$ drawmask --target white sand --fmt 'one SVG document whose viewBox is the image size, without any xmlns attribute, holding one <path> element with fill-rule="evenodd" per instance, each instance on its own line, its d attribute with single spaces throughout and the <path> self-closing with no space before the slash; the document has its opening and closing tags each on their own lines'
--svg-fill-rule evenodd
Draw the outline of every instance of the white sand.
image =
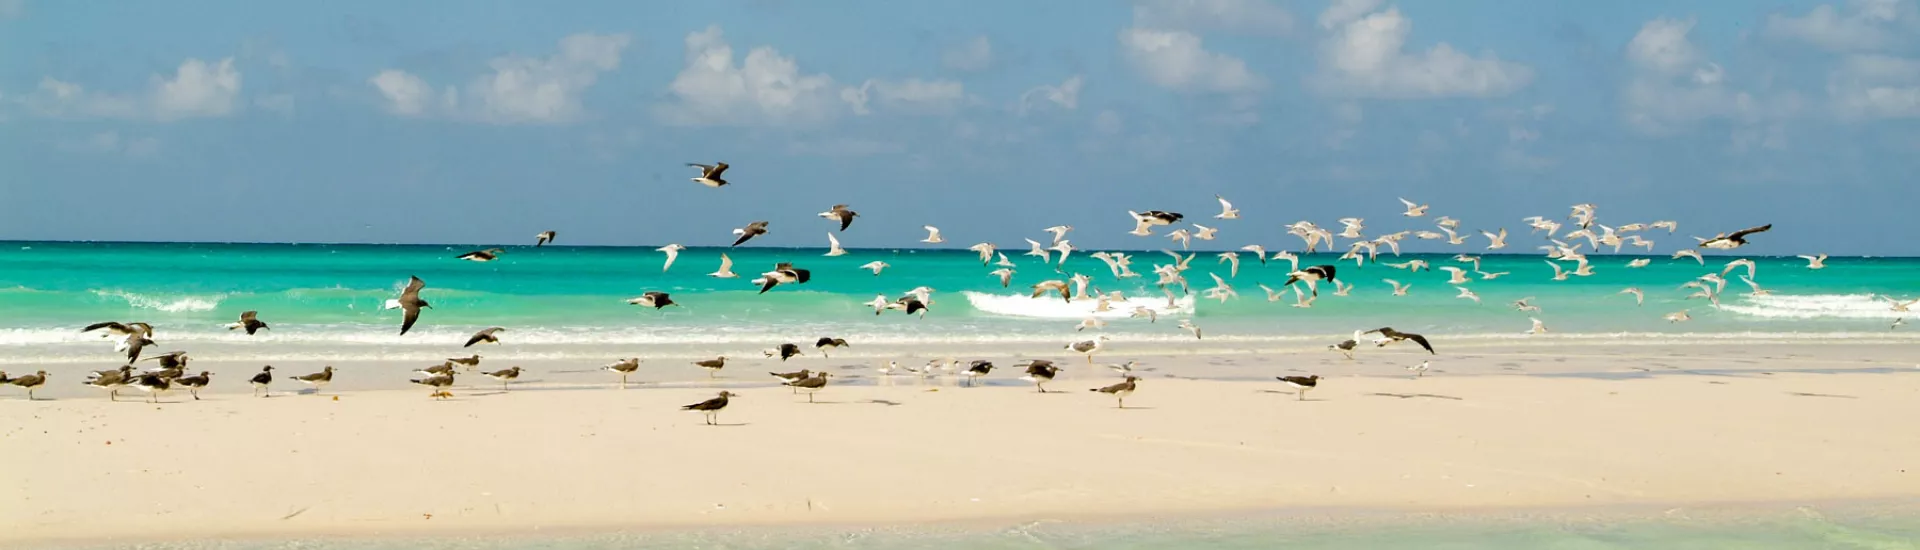
<svg viewBox="0 0 1920 550">
<path fill-rule="evenodd" d="M 877 523 L 1010 517 L 1083 517 L 1315 507 L 1420 511 L 1601 505 L 1901 498 L 1920 495 L 1920 471 L 1908 473 L 1920 443 L 1903 424 L 1920 415 L 1920 371 L 1887 369 L 1900 349 L 1790 348 L 1715 349 L 1671 362 L 1702 374 L 1680 374 L 1656 363 L 1670 351 L 1586 349 L 1580 353 L 1488 350 L 1469 357 L 1440 357 L 1438 371 L 1416 381 L 1397 367 L 1419 359 L 1410 353 L 1375 354 L 1349 366 L 1323 356 L 1157 358 L 1127 410 L 1085 389 L 1117 381 L 1112 373 L 1076 362 L 1048 396 L 1016 384 L 1017 372 L 996 371 L 997 386 L 972 388 L 856 383 L 830 387 L 815 405 L 751 375 L 803 366 L 751 361 L 728 368 L 728 387 L 741 394 L 713 428 L 678 407 L 713 395 L 705 381 L 614 390 L 606 373 L 555 373 L 593 365 L 536 365 L 528 383 L 506 394 L 471 375 L 452 401 L 430 401 L 423 390 L 371 389 L 330 396 L 247 397 L 244 380 L 256 366 L 215 365 L 222 381 L 198 403 L 178 393 L 162 404 L 112 403 L 79 387 L 75 372 L 59 373 L 50 400 L 27 402 L 14 387 L 1 394 L 0 479 L 0 542 L 138 540 L 184 537 L 361 534 L 777 524 L 803 522 Z M 1303 403 L 1269 378 L 1289 363 L 1332 376 Z M 343 370 L 390 389 L 406 367 L 358 365 Z M 1210 368 L 1241 380 L 1169 379 Z M 1507 374 L 1549 366 L 1573 377 Z M 1606 375 L 1644 375 L 1632 367 L 1650 368 L 1662 376 L 1609 380 Z M 1813 357 L 1849 353 L 1845 361 Z"/>
</svg>

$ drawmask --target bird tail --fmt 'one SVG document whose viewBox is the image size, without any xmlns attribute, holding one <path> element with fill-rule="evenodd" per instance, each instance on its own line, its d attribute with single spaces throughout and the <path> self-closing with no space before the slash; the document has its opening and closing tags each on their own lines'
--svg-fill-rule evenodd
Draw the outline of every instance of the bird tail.
<svg viewBox="0 0 1920 550">
<path fill-rule="evenodd" d="M 397 299 L 387 299 L 383 305 L 383 309 L 397 309 L 401 307 L 401 302 Z"/>
</svg>

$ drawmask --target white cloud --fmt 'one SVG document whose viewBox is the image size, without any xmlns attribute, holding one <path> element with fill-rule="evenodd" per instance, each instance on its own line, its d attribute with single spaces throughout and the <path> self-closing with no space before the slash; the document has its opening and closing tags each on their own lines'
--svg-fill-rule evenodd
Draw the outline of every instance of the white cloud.
<svg viewBox="0 0 1920 550">
<path fill-rule="evenodd" d="M 420 77 L 404 71 L 392 69 L 383 70 L 367 80 L 386 99 L 385 108 L 395 114 L 405 116 L 440 116 L 497 124 L 553 124 L 574 121 L 585 111 L 580 96 L 597 81 L 600 74 L 617 68 L 631 37 L 623 34 L 578 33 L 559 40 L 559 52 L 545 58 L 510 55 L 493 59 L 490 64 L 493 71 L 476 78 L 463 89 L 450 86 L 439 90 Z"/>
<path fill-rule="evenodd" d="M 1031 89 L 1021 95 L 1018 107 L 1018 112 L 1023 115 L 1036 106 L 1046 105 L 1036 101 L 1043 101 L 1064 109 L 1071 110 L 1077 109 L 1078 101 L 1078 96 L 1082 88 L 1084 80 L 1079 74 L 1069 77 L 1058 85 L 1041 85 Z"/>
<path fill-rule="evenodd" d="M 670 124 L 693 126 L 738 126 L 802 124 L 824 121 L 835 116 L 840 103 L 833 79 L 825 74 L 803 74 L 794 60 L 769 47 L 755 48 L 746 55 L 742 63 L 735 65 L 732 49 L 716 25 L 705 30 L 688 34 L 686 41 L 686 65 L 669 86 L 672 101 L 655 107 L 657 116 Z"/>
<path fill-rule="evenodd" d="M 1122 30 L 1118 37 L 1125 57 L 1141 75 L 1154 84 L 1174 90 L 1190 92 L 1244 93 L 1260 89 L 1264 84 L 1246 68 L 1245 62 L 1235 57 L 1206 50 L 1199 36 L 1187 32 L 1136 27 Z"/>
<path fill-rule="evenodd" d="M 1848 57 L 1829 77 L 1828 92 L 1834 108 L 1843 119 L 1906 118 L 1920 117 L 1920 61 L 1881 55 L 1856 55 Z"/>
<path fill-rule="evenodd" d="M 1647 22 L 1628 44 L 1627 49 L 1628 60 L 1638 68 L 1670 74 L 1676 74 L 1700 69 L 1703 56 L 1687 37 L 1696 21 L 1661 18 Z"/>
<path fill-rule="evenodd" d="M 1412 28 L 1412 22 L 1393 7 L 1376 12 L 1380 2 L 1344 1 L 1333 4 L 1320 18 L 1320 23 L 1333 31 L 1323 44 L 1321 69 L 1316 82 L 1323 92 L 1363 97 L 1399 98 L 1450 97 L 1485 97 L 1505 95 L 1530 84 L 1534 71 L 1525 65 L 1501 60 L 1490 52 L 1478 57 L 1459 52 L 1446 43 L 1440 43 L 1422 52 L 1403 51 Z"/>
<path fill-rule="evenodd" d="M 93 134 L 82 140 L 64 140 L 58 143 L 64 149 L 76 152 L 116 154 L 134 158 L 152 158 L 158 155 L 160 141 L 151 137 L 126 138 L 118 130 L 109 130 Z"/>
<path fill-rule="evenodd" d="M 944 65 L 949 68 L 962 71 L 980 71 L 990 67 L 994 59 L 994 53 L 991 43 L 986 36 L 978 36 L 954 46 L 943 53 L 942 60 Z"/>
<path fill-rule="evenodd" d="M 877 101 L 879 107 L 892 112 L 927 114 L 941 114 L 953 112 L 966 99 L 963 85 L 957 81 L 908 79 L 902 80 L 869 79 L 858 88 L 846 88 L 841 91 L 841 99 L 849 104 L 857 115 L 865 115 L 871 112 L 870 104 Z"/>
<path fill-rule="evenodd" d="M 1291 31 L 1294 21 L 1293 16 L 1285 10 L 1265 0 L 1144 0 L 1134 7 L 1134 25 L 1149 28 L 1200 31 L 1214 30 L 1240 34 L 1261 35 L 1284 35 Z"/>
<path fill-rule="evenodd" d="M 31 111 L 43 116 L 58 117 L 148 119 L 167 121 L 204 117 L 223 117 L 237 111 L 237 98 L 242 88 L 242 79 L 230 56 L 213 65 L 198 59 L 186 59 L 176 70 L 171 78 L 154 75 L 151 92 L 126 95 L 91 91 L 78 84 L 44 76 L 35 92 L 21 99 Z"/>
<path fill-rule="evenodd" d="M 1765 98 L 1731 87 L 1726 69 L 1709 60 L 1687 37 L 1694 24 L 1691 20 L 1660 18 L 1646 22 L 1626 47 L 1626 56 L 1632 71 L 1622 96 L 1624 113 L 1627 123 L 1640 131 L 1651 134 L 1669 134 L 1705 120 L 1725 120 L 1747 125 L 1788 118 L 1799 110 L 1798 98 L 1788 95 Z"/>
<path fill-rule="evenodd" d="M 1899 0 L 1851 0 L 1844 9 L 1837 9 L 1832 5 L 1819 5 L 1800 17 L 1775 14 L 1768 16 L 1763 35 L 1776 39 L 1802 42 L 1831 51 L 1860 51 L 1884 49 L 1897 45 L 1903 40 L 1902 35 L 1915 30 L 1917 20 L 1913 5 Z"/>
<path fill-rule="evenodd" d="M 25 14 L 25 0 L 0 0 L 0 20 L 9 19 L 13 19 L 21 17 Z"/>
</svg>

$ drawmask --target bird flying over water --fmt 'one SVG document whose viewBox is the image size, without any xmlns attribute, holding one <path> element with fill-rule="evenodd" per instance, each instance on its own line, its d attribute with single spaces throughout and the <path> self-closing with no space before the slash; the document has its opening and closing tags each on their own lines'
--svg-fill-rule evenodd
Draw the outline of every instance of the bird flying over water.
<svg viewBox="0 0 1920 550">
<path fill-rule="evenodd" d="M 1216 194 L 1216 199 L 1219 203 L 1222 209 L 1221 213 L 1214 216 L 1217 219 L 1239 219 L 1239 210 L 1235 209 L 1232 204 L 1220 195 Z"/>
<path fill-rule="evenodd" d="M 536 247 L 542 246 L 551 242 L 556 238 L 556 232 L 550 230 L 539 233 L 536 237 L 537 238 Z"/>
<path fill-rule="evenodd" d="M 928 232 L 928 236 L 919 242 L 926 243 L 935 244 L 944 242 L 944 238 L 941 236 L 940 231 L 936 226 L 926 225 L 922 227 Z"/>
<path fill-rule="evenodd" d="M 721 258 L 721 263 L 718 269 L 714 272 L 708 274 L 709 277 L 720 278 L 735 278 L 739 276 L 731 270 L 733 263 L 728 254 L 722 253 Z"/>
<path fill-rule="evenodd" d="M 240 314 L 239 321 L 226 326 L 230 330 L 235 330 L 244 329 L 248 335 L 254 335 L 258 330 L 265 329 L 271 329 L 268 325 L 257 318 L 257 311 L 247 311 Z"/>
<path fill-rule="evenodd" d="M 475 333 L 462 347 L 470 347 L 479 343 L 490 343 L 499 344 L 499 339 L 495 333 L 507 331 L 500 327 L 491 327 Z"/>
<path fill-rule="evenodd" d="M 670 244 L 659 248 L 655 250 L 664 253 L 666 258 L 662 268 L 663 273 L 667 272 L 676 260 L 680 252 L 686 249 L 684 246 L 677 244 Z"/>
<path fill-rule="evenodd" d="M 722 173 L 728 169 L 729 165 L 724 162 L 718 162 L 713 165 L 709 165 L 693 163 L 687 163 L 691 167 L 698 167 L 701 171 L 700 176 L 691 179 L 691 181 L 713 188 L 718 188 L 729 184 L 729 182 L 722 178 Z"/>
<path fill-rule="evenodd" d="M 1404 204 L 1406 209 L 1403 215 L 1407 217 L 1420 217 L 1426 215 L 1427 211 L 1431 206 L 1420 204 L 1402 198 L 1397 199 Z"/>
<path fill-rule="evenodd" d="M 1771 224 L 1764 225 L 1736 231 L 1730 234 L 1721 234 L 1709 239 L 1701 239 L 1697 247 L 1724 250 L 1731 250 L 1747 244 L 1745 238 L 1749 235 L 1770 230 Z"/>
<path fill-rule="evenodd" d="M 457 256 L 457 259 L 466 260 L 476 262 L 489 262 L 497 259 L 500 254 L 504 253 L 504 249 L 494 248 L 484 249 L 486 250 L 473 251 Z"/>
<path fill-rule="evenodd" d="M 820 217 L 839 222 L 841 231 L 845 231 L 858 215 L 858 213 L 847 209 L 847 205 L 843 204 L 836 204 L 830 210 L 818 214 Z"/>
<path fill-rule="evenodd" d="M 753 238 L 767 233 L 768 221 L 754 221 L 745 227 L 732 230 L 733 234 L 738 236 L 737 240 L 731 246 L 737 246 L 744 243 Z"/>
<path fill-rule="evenodd" d="M 425 282 L 416 276 L 411 276 L 408 284 L 397 299 L 390 299 L 384 304 L 384 309 L 403 309 L 404 313 L 403 323 L 399 334 L 404 335 L 414 326 L 420 314 L 422 308 L 431 308 L 430 304 L 419 297 L 419 293 L 425 286 Z"/>
</svg>

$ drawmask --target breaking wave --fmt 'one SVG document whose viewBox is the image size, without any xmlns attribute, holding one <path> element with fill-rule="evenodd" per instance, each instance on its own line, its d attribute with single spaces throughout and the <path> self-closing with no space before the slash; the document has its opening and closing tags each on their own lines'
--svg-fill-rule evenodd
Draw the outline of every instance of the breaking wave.
<svg viewBox="0 0 1920 550">
<path fill-rule="evenodd" d="M 1145 307 L 1161 315 L 1192 315 L 1195 307 L 1194 296 L 1187 296 L 1175 300 L 1171 308 L 1166 299 L 1159 297 L 1132 297 L 1120 302 L 1111 302 L 1107 311 L 1095 311 L 1099 301 L 1090 299 L 1069 302 L 1046 297 L 1034 298 L 1024 295 L 998 295 L 967 291 L 962 293 L 973 309 L 985 313 L 1017 317 L 1063 319 L 1079 319 L 1089 317 L 1108 319 L 1129 317 L 1136 307 Z"/>
<path fill-rule="evenodd" d="M 1915 313 L 1894 311 L 1888 297 L 1872 294 L 1817 294 L 1813 295 L 1779 295 L 1751 296 L 1741 303 L 1724 303 L 1721 308 L 1726 311 L 1755 317 L 1779 319 L 1889 319 L 1911 316 Z"/>
</svg>

